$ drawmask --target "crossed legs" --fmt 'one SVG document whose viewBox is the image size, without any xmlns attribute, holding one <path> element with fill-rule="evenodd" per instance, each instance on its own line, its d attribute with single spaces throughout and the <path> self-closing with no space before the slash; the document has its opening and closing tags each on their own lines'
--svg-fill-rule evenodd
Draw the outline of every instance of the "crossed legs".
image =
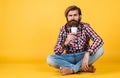
<svg viewBox="0 0 120 78">
<path fill-rule="evenodd" d="M 64 75 L 68 74 L 77 73 L 78 71 L 82 71 L 81 67 L 82 63 L 82 60 L 84 56 L 84 52 L 80 52 L 82 53 L 69 54 L 57 55 L 49 55 L 47 59 L 47 63 L 52 66 L 58 68 L 61 74 Z M 89 63 L 89 68 L 87 72 L 95 72 L 95 70 L 96 70 L 94 66 L 91 65 L 102 55 L 104 51 L 103 47 L 101 47 L 95 54 L 89 57 L 89 60 L 88 65 Z"/>
</svg>

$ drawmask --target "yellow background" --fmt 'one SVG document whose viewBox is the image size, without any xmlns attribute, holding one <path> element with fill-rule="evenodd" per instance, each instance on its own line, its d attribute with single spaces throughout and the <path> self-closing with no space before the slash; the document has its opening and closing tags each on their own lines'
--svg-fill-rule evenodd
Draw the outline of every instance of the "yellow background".
<svg viewBox="0 0 120 78">
<path fill-rule="evenodd" d="M 0 78 L 46 78 L 62 78 L 89 78 L 97 78 L 101 78 L 112 77 L 119 78 L 120 74 L 120 24 L 119 20 L 120 16 L 120 0 L 0 0 Z M 105 52 L 103 56 L 96 62 L 95 61 L 95 66 L 97 70 L 94 74 L 88 73 L 80 73 L 72 75 L 64 76 L 62 77 L 58 71 L 53 68 L 48 66 L 46 62 L 46 59 L 49 54 L 54 54 L 53 50 L 58 36 L 59 31 L 62 25 L 66 24 L 66 20 L 64 16 L 64 12 L 66 8 L 71 5 L 76 5 L 80 7 L 82 11 L 82 21 L 85 22 L 89 23 L 94 30 L 101 36 L 104 41 L 104 46 Z"/>
<path fill-rule="evenodd" d="M 0 63 L 35 63 L 46 62 L 46 58 L 48 54 L 50 54 L 54 53 L 53 50 L 54 47 L 57 39 L 60 27 L 66 23 L 66 20 L 64 16 L 64 12 L 67 7 L 71 5 L 76 5 L 80 7 L 82 11 L 82 21 L 85 22 L 89 23 L 94 30 L 103 38 L 104 42 L 104 44 L 105 52 L 103 57 L 102 60 L 108 62 L 120 62 L 120 56 L 119 58 L 120 50 L 120 20 L 119 22 L 120 16 L 120 0 L 1 0 L 0 3 Z"/>
</svg>

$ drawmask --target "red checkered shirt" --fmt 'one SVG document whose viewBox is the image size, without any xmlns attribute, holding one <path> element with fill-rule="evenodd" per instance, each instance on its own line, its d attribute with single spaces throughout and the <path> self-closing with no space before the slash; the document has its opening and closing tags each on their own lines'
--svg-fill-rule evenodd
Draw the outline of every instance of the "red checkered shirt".
<svg viewBox="0 0 120 78">
<path fill-rule="evenodd" d="M 54 50 L 55 54 L 61 54 L 65 51 L 67 54 L 70 53 L 74 53 L 85 52 L 89 52 L 90 54 L 91 55 L 95 53 L 103 44 L 103 41 L 97 33 L 92 29 L 88 23 L 86 23 L 80 22 L 79 26 L 77 27 L 78 29 L 77 34 L 74 36 L 76 36 L 75 40 L 72 40 L 70 41 L 68 46 L 65 46 L 64 43 L 66 39 L 68 34 L 72 32 L 71 31 L 70 26 L 64 25 L 66 26 L 62 26 L 62 27 L 59 34 L 56 45 L 55 46 Z M 89 44 L 90 40 L 90 38 L 93 42 L 91 45 Z"/>
</svg>

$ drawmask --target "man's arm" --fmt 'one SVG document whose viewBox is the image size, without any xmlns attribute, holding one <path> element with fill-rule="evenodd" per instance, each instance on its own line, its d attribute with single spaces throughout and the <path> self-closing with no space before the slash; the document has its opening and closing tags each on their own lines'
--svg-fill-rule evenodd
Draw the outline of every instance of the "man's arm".
<svg viewBox="0 0 120 78">
<path fill-rule="evenodd" d="M 57 42 L 54 48 L 54 50 L 55 54 L 59 54 L 58 55 L 63 53 L 64 49 L 65 36 L 65 30 L 64 25 L 60 30 L 59 36 L 58 37 Z"/>
<path fill-rule="evenodd" d="M 103 41 L 96 33 L 88 24 L 84 25 L 86 26 L 86 33 L 93 41 L 93 43 L 89 48 L 85 54 L 83 59 L 82 62 L 82 69 L 83 71 L 87 71 L 89 67 L 88 65 L 89 57 L 89 56 L 93 54 L 103 45 Z"/>
<path fill-rule="evenodd" d="M 83 71 L 87 71 L 89 67 L 88 64 L 90 53 L 88 52 L 86 52 L 82 61 L 82 69 Z"/>
<path fill-rule="evenodd" d="M 88 53 L 89 51 L 90 55 L 95 54 L 96 51 L 101 47 L 102 47 L 103 43 L 104 43 L 101 37 L 88 25 L 90 24 L 86 24 L 84 25 L 86 29 L 86 34 L 90 37 L 93 42 L 92 45 L 91 44 L 87 51 Z"/>
</svg>

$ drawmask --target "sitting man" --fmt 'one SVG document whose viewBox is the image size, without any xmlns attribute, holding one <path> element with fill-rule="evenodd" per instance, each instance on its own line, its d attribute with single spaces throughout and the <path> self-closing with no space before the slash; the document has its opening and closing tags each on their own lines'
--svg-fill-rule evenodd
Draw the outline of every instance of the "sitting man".
<svg viewBox="0 0 120 78">
<path fill-rule="evenodd" d="M 88 23 L 81 22 L 81 16 L 82 14 L 80 8 L 76 6 L 70 6 L 66 9 L 65 14 L 67 22 L 61 29 L 59 34 L 57 42 L 54 49 L 55 54 L 51 55 L 50 54 L 47 58 L 47 63 L 51 66 L 58 68 L 61 74 L 64 75 L 75 73 L 80 72 L 78 71 L 85 72 L 95 72 L 96 69 L 92 64 L 103 54 L 104 50 L 102 46 L 103 46 L 103 41 L 97 33 L 92 29 Z M 90 39 L 91 39 L 93 43 L 90 46 Z"/>
</svg>

